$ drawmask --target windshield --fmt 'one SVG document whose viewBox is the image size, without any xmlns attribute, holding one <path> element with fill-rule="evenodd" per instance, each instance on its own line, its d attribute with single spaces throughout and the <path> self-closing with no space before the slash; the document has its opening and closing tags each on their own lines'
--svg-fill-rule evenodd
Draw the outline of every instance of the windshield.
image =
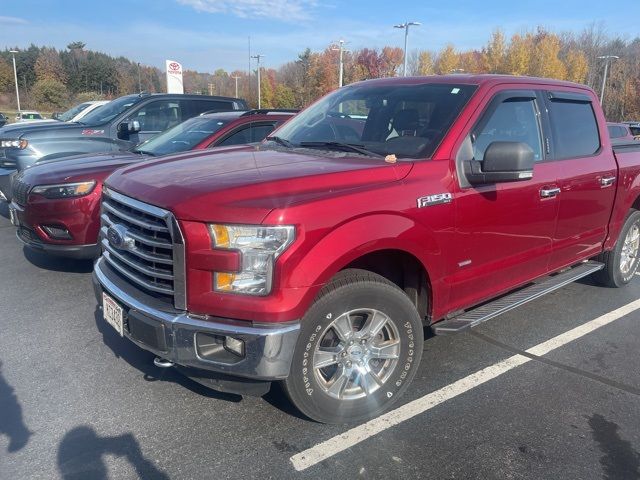
<svg viewBox="0 0 640 480">
<path fill-rule="evenodd" d="M 88 126 L 95 126 L 103 124 L 110 121 L 141 100 L 143 97 L 135 96 L 125 96 L 112 101 L 94 110 L 83 117 L 81 123 Z"/>
<path fill-rule="evenodd" d="M 35 113 L 27 112 L 28 113 L 23 113 L 20 115 L 21 119 L 28 120 L 32 120 L 43 119 L 43 118 L 39 113 Z"/>
<path fill-rule="evenodd" d="M 57 119 L 61 121 L 68 122 L 78 114 L 90 106 L 92 104 L 87 102 L 88 103 L 82 103 L 73 107 L 65 112 L 59 115 Z"/>
<path fill-rule="evenodd" d="M 196 145 L 231 121 L 231 119 L 225 119 L 206 117 L 194 117 L 164 132 L 159 134 L 137 146 L 134 150 L 135 152 L 146 153 L 157 156 L 186 151 L 191 149 Z"/>
<path fill-rule="evenodd" d="M 363 148 L 375 154 L 394 154 L 399 158 L 429 158 L 477 87 L 473 85 L 433 84 L 411 85 L 394 85 L 378 86 L 365 84 L 342 88 L 322 99 L 292 119 L 277 131 L 278 140 L 288 142 L 293 147 L 307 146 L 320 147 L 324 144 L 330 149 L 346 144 Z"/>
</svg>

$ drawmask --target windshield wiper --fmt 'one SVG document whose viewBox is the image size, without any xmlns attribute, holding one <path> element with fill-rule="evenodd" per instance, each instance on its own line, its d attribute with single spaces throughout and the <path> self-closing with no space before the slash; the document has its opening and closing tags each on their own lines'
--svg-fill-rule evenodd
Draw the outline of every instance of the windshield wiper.
<svg viewBox="0 0 640 480">
<path fill-rule="evenodd" d="M 318 142 L 301 142 L 300 145 L 302 147 L 315 148 L 325 148 L 344 151 L 349 151 L 359 153 L 363 155 L 381 158 L 382 155 L 367 149 L 362 145 L 351 144 L 333 141 L 328 141 L 322 142 L 316 141 Z"/>
<path fill-rule="evenodd" d="M 157 156 L 156 154 L 150 151 L 143 150 L 137 149 L 133 149 L 132 152 L 137 154 L 153 156 Z"/>
<path fill-rule="evenodd" d="M 294 148 L 294 145 L 289 141 L 281 137 L 277 136 L 270 136 L 266 137 L 266 140 L 271 141 L 272 141 L 288 148 Z"/>
</svg>

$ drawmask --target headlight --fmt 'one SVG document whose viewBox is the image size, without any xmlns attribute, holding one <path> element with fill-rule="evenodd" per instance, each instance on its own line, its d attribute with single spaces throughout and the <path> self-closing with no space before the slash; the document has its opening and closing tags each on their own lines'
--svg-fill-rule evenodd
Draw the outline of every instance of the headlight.
<svg viewBox="0 0 640 480">
<path fill-rule="evenodd" d="M 85 196 L 92 192 L 96 184 L 95 180 L 94 181 L 85 182 L 51 185 L 42 185 L 33 187 L 30 192 L 32 194 L 38 194 L 50 199 L 54 199 L 78 197 Z"/>
<path fill-rule="evenodd" d="M 12 148 L 25 149 L 28 145 L 28 140 L 24 139 L 7 139 L 5 140 L 0 140 L 0 146 L 3 148 Z"/>
<path fill-rule="evenodd" d="M 214 290 L 218 291 L 263 296 L 270 293 L 272 284 L 275 261 L 278 257 L 295 240 L 295 228 L 291 226 L 260 226 L 238 225 L 221 225 L 216 224 L 208 226 L 212 242 L 213 248 L 239 251 L 241 255 L 241 271 L 236 273 L 214 272 Z"/>
</svg>

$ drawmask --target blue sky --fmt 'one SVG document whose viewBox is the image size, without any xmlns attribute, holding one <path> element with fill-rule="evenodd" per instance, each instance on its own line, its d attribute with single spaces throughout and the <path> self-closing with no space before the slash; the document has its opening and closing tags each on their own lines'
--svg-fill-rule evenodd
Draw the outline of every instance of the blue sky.
<svg viewBox="0 0 640 480">
<path fill-rule="evenodd" d="M 480 48 L 495 28 L 502 28 L 508 35 L 541 25 L 555 31 L 579 31 L 593 22 L 602 22 L 607 32 L 631 39 L 640 35 L 637 13 L 633 13 L 629 2 L 623 2 L 620 8 L 611 8 L 608 2 L 589 0 L 538 0 L 534 2 L 516 2 L 504 0 L 430 2 L 393 0 L 346 1 L 330 0 L 106 0 L 89 1 L 67 0 L 0 0 L 0 48 L 12 46 L 25 47 L 32 43 L 63 48 L 72 41 L 83 40 L 89 48 L 114 55 L 123 55 L 135 61 L 164 68 L 164 59 L 170 58 L 183 62 L 184 68 L 202 71 L 248 69 L 247 36 L 251 36 L 253 53 L 264 54 L 263 65 L 274 68 L 293 58 L 307 47 L 318 51 L 342 37 L 349 42 L 348 48 L 403 46 L 403 32 L 390 26 L 408 20 L 422 22 L 422 26 L 411 29 L 410 48 L 438 50 L 451 41 L 459 49 Z"/>
</svg>

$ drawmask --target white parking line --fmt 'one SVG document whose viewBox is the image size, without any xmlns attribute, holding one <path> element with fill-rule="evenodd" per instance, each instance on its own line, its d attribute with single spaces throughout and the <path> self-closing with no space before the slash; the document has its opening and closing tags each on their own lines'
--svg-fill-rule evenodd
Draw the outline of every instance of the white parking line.
<svg viewBox="0 0 640 480">
<path fill-rule="evenodd" d="M 320 462 L 356 445 L 381 432 L 429 410 L 446 401 L 464 393 L 532 360 L 522 355 L 517 354 L 472 374 L 440 389 L 399 407 L 365 423 L 292 456 L 290 460 L 297 471 L 302 471 Z M 544 355 L 611 323 L 640 308 L 640 299 L 639 299 L 526 350 L 527 353 L 538 356 Z"/>
</svg>

